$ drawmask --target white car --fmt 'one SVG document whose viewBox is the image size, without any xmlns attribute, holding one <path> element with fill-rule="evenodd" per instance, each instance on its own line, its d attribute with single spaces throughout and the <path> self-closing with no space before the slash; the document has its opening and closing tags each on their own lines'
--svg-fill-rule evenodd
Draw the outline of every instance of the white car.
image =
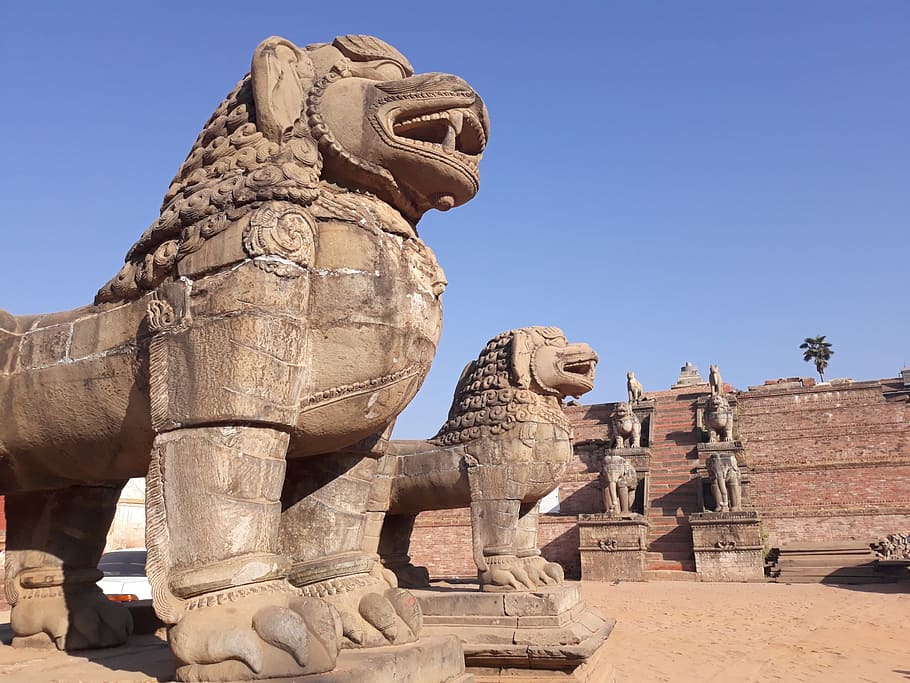
<svg viewBox="0 0 910 683">
<path fill-rule="evenodd" d="M 105 575 L 97 584 L 110 599 L 119 602 L 131 602 L 137 600 L 152 600 L 152 590 L 145 571 L 146 559 L 146 548 L 133 548 L 112 551 L 102 554 L 98 567 Z"/>
</svg>

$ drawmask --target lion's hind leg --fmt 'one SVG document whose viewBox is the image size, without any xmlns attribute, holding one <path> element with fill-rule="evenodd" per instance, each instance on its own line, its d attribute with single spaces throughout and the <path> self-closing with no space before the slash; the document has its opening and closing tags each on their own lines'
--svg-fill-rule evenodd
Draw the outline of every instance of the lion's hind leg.
<svg viewBox="0 0 910 683">
<path fill-rule="evenodd" d="M 81 649 L 116 646 L 125 642 L 133 630 L 132 617 L 123 605 L 109 601 L 95 583 L 103 576 L 97 567 L 124 481 L 104 486 L 79 486 L 56 490 L 13 493 L 6 497 L 6 513 L 9 525 L 6 556 L 6 596 L 12 606 L 11 619 L 14 641 L 51 641 L 60 649 Z"/>
<path fill-rule="evenodd" d="M 429 586 L 429 573 L 427 567 L 414 565 L 409 554 L 411 537 L 417 514 L 401 514 L 399 515 L 386 515 L 381 532 L 378 550 L 383 566 L 394 573 L 398 580 L 399 588 L 424 588 Z"/>
</svg>

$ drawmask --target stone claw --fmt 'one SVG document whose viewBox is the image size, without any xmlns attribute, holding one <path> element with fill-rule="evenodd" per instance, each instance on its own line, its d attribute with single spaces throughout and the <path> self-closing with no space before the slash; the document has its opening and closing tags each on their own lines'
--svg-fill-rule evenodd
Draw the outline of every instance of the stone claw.
<svg viewBox="0 0 910 683">
<path fill-rule="evenodd" d="M 537 589 L 540 584 L 558 583 L 561 574 L 554 569 L 546 566 L 551 564 L 539 557 L 519 559 L 512 556 L 499 556 L 494 560 L 490 559 L 488 569 L 479 573 L 479 579 L 482 590 L 490 592 L 525 591 L 532 591 Z"/>
<path fill-rule="evenodd" d="M 395 643 L 399 634 L 399 625 L 396 611 L 388 599 L 377 593 L 367 593 L 361 600 L 358 606 L 358 611 L 363 619 L 381 633 L 389 643 Z"/>
<path fill-rule="evenodd" d="M 537 586 L 546 585 L 556 585 L 564 582 L 564 570 L 559 564 L 550 562 L 539 556 L 526 557 L 522 559 L 523 565 L 528 575 Z"/>
<path fill-rule="evenodd" d="M 296 597 L 288 592 L 274 591 L 226 599 L 221 603 L 189 610 L 168 635 L 172 649 L 181 666 L 176 670 L 178 679 L 184 681 L 222 681 L 295 676 L 328 671 L 334 667 L 338 649 L 339 629 L 335 615 L 329 606 L 317 600 Z"/>
</svg>

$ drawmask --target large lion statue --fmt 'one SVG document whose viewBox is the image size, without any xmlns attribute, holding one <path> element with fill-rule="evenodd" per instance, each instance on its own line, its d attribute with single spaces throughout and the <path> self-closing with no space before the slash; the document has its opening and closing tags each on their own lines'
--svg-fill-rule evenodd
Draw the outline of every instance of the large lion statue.
<svg viewBox="0 0 910 683">
<path fill-rule="evenodd" d="M 482 591 L 530 590 L 564 580 L 561 566 L 541 558 L 537 543 L 539 500 L 557 486 L 572 457 L 571 429 L 560 405 L 565 396 L 579 396 L 591 390 L 598 356 L 586 343 L 568 343 L 561 330 L 550 327 L 529 327 L 502 333 L 488 342 L 477 360 L 467 365 L 457 386 L 447 422 L 429 441 L 393 441 L 387 457 L 390 482 L 379 482 L 388 497 L 388 511 L 378 549 L 386 566 L 396 572 L 402 584 L 426 585 L 426 570 L 412 566 L 407 551 L 416 514 L 429 510 L 470 508 L 473 554 Z"/>
<path fill-rule="evenodd" d="M 734 417 L 732 408 L 726 397 L 722 394 L 712 394 L 708 399 L 704 411 L 704 420 L 708 433 L 709 443 L 726 442 L 733 441 L 733 425 Z"/>
<path fill-rule="evenodd" d="M 641 422 L 629 403 L 621 402 L 615 406 L 611 421 L 613 436 L 613 448 L 641 448 Z"/>
<path fill-rule="evenodd" d="M 16 639 L 50 639 L 63 649 L 110 646 L 124 642 L 132 626 L 126 609 L 107 601 L 96 586 L 98 561 L 124 480 L 147 475 L 148 572 L 157 613 L 167 624 L 180 680 L 234 680 L 294 676 L 333 669 L 339 648 L 410 642 L 418 637 L 420 614 L 410 597 L 363 547 L 368 493 L 394 419 L 414 396 L 429 369 L 439 337 L 444 273 L 414 227 L 428 209 L 446 210 L 469 201 L 478 190 L 478 164 L 488 136 L 488 116 L 479 96 L 459 77 L 438 73 L 416 75 L 404 55 L 377 38 L 351 35 L 301 49 L 283 38 L 269 38 L 255 49 L 251 70 L 215 110 L 166 193 L 160 215 L 132 247 L 120 272 L 98 292 L 94 305 L 68 312 L 18 318 L 0 311 L 0 492 L 7 495 L 6 587 Z"/>
</svg>

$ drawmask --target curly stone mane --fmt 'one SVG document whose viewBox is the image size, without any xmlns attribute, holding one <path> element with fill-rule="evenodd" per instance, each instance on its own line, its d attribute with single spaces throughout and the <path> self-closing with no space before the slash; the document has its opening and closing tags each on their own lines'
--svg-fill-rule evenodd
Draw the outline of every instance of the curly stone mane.
<svg viewBox="0 0 910 683">
<path fill-rule="evenodd" d="M 160 215 L 132 247 L 120 272 L 99 290 L 95 303 L 134 299 L 151 290 L 173 274 L 176 263 L 185 256 L 198 250 L 205 241 L 225 230 L 243 207 L 272 199 L 279 199 L 306 206 L 312 203 L 319 194 L 321 159 L 316 144 L 305 127 L 298 122 L 281 145 L 271 141 L 257 128 L 250 76 L 247 75 L 217 108 L 203 129 L 164 197 Z"/>
<path fill-rule="evenodd" d="M 135 300 L 175 275 L 178 261 L 202 248 L 204 242 L 222 232 L 262 204 L 275 199 L 305 208 L 308 224 L 323 215 L 346 216 L 369 227 L 389 222 L 344 197 L 345 191 L 321 179 L 324 149 L 337 152 L 324 125 L 319 125 L 317 112 L 301 111 L 291 125 L 274 131 L 276 123 L 262 120 L 256 110 L 256 85 L 253 74 L 247 74 L 212 114 L 166 192 L 159 215 L 127 253 L 125 265 L 95 296 L 95 303 Z M 410 63 L 393 47 L 371 36 L 348 35 L 336 38 L 333 44 L 351 62 L 382 57 L 395 60 L 412 73 Z M 317 80 L 311 63 L 304 57 L 292 73 L 284 74 L 289 79 L 295 78 L 310 98 L 321 95 L 327 84 L 350 73 L 339 63 L 340 73 L 333 72 Z M 292 229 L 278 248 L 279 254 L 294 259 L 301 233 Z M 254 225 L 244 240 L 255 243 L 262 228 Z M 256 256 L 256 244 L 244 243 L 246 252 Z M 314 206 L 319 199 L 325 207 Z"/>
<path fill-rule="evenodd" d="M 557 328 L 533 327 L 501 333 L 489 341 L 478 358 L 466 367 L 458 384 L 448 418 L 430 442 L 443 447 L 469 442 L 482 437 L 501 434 L 522 423 L 548 421 L 570 430 L 569 424 L 560 407 L 558 399 L 533 379 L 533 361 L 528 368 L 519 368 L 515 360 L 519 339 L 526 344 L 531 337 L 539 337 L 545 344 L 560 340 L 565 344 L 565 338 Z"/>
</svg>

